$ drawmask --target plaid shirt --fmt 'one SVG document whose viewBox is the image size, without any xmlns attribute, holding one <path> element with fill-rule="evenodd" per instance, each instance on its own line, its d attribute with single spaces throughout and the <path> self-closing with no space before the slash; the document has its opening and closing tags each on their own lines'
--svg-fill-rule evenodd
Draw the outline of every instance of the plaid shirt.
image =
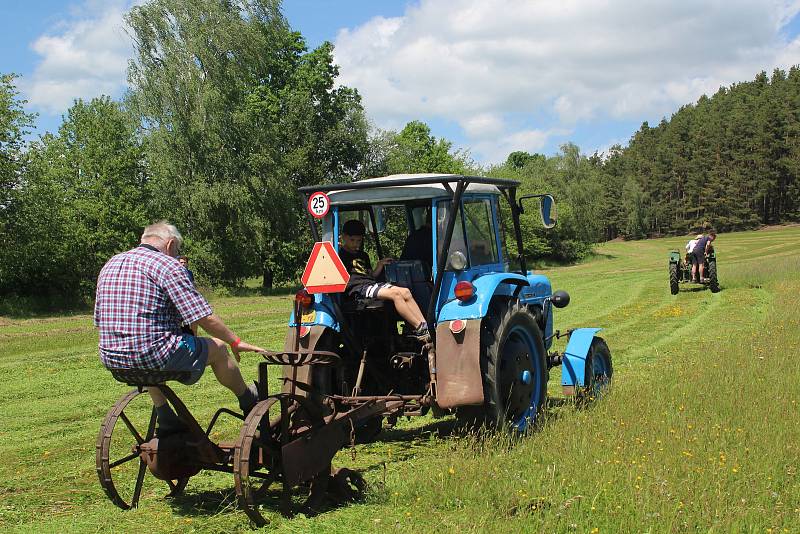
<svg viewBox="0 0 800 534">
<path fill-rule="evenodd" d="M 212 314 L 212 308 L 190 281 L 185 268 L 174 258 L 145 246 L 141 246 L 112 257 L 102 269 L 98 277 L 94 316 L 94 324 L 100 330 L 99 343 L 100 359 L 106 367 L 161 369 L 180 341 L 181 325 L 189 324 Z"/>
</svg>

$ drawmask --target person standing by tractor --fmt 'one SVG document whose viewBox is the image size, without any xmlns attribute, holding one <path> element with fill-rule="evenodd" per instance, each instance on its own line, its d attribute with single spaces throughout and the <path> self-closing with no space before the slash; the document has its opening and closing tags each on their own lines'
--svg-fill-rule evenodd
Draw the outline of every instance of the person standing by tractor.
<svg viewBox="0 0 800 534">
<path fill-rule="evenodd" d="M 99 330 L 99 354 L 101 362 L 108 368 L 187 371 L 192 374 L 182 383 L 191 385 L 199 380 L 207 365 L 211 367 L 218 381 L 237 396 L 240 407 L 245 414 L 258 402 L 255 388 L 246 386 L 237 363 L 241 352 L 264 351 L 260 347 L 244 342 L 214 313 L 206 300 L 196 289 L 185 269 L 176 258 L 184 240 L 175 226 L 163 220 L 145 228 L 139 245 L 131 250 L 115 255 L 104 265 L 98 277 L 94 313 L 94 324 Z M 147 389 L 155 406 L 160 431 L 181 430 L 182 423 L 172 410 L 163 394 L 156 387 Z M 200 326 L 213 337 L 201 337 L 180 331 L 182 324 Z M 228 345 L 233 353 L 233 358 L 228 352 Z"/>
<path fill-rule="evenodd" d="M 372 270 L 369 257 L 362 249 L 365 232 L 364 224 L 355 219 L 346 221 L 342 228 L 341 248 L 339 254 L 341 259 L 351 276 L 346 289 L 347 297 L 374 298 L 393 302 L 398 313 L 409 325 L 413 329 L 411 335 L 422 341 L 426 342 L 430 340 L 427 324 L 423 315 L 409 289 L 376 280 L 383 275 L 383 269 L 385 265 L 392 262 L 391 258 L 382 258 Z"/>
<path fill-rule="evenodd" d="M 694 261 L 692 265 L 692 278 L 697 281 L 697 270 L 699 269 L 700 282 L 706 282 L 707 280 L 705 276 L 705 256 L 710 251 L 711 243 L 716 239 L 716 232 L 712 228 L 708 234 L 698 239 L 692 251 L 694 257 Z"/>
<path fill-rule="evenodd" d="M 697 241 L 703 238 L 704 234 L 696 234 L 696 237 L 688 241 L 685 247 L 686 254 L 685 256 L 685 260 L 688 265 L 692 267 L 692 280 L 696 282 L 700 282 L 696 277 L 696 271 L 695 267 L 696 263 L 694 259 L 693 251 Z"/>
</svg>

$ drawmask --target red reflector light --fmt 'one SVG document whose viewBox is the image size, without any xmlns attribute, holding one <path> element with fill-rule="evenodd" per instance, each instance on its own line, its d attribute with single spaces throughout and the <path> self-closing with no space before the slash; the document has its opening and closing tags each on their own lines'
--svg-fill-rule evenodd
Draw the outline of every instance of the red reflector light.
<svg viewBox="0 0 800 534">
<path fill-rule="evenodd" d="M 314 300 L 314 297 L 308 293 L 304 288 L 296 293 L 295 297 L 295 301 L 303 307 L 307 308 L 311 306 Z"/>
<path fill-rule="evenodd" d="M 299 334 L 300 338 L 304 338 L 310 333 L 311 329 L 307 326 L 301 326 Z"/>
<path fill-rule="evenodd" d="M 470 299 L 474 296 L 474 286 L 470 282 L 466 281 L 461 281 L 456 284 L 454 291 L 455 296 L 458 300 L 462 302 L 466 301 Z"/>
<path fill-rule="evenodd" d="M 464 330 L 466 326 L 466 321 L 459 319 L 450 322 L 449 327 L 450 331 L 454 334 L 458 334 Z"/>
</svg>

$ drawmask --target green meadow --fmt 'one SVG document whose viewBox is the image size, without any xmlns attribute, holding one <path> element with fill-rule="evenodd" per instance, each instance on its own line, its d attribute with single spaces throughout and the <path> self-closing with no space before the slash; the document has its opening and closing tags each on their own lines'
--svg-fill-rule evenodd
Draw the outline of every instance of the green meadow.
<svg viewBox="0 0 800 534">
<path fill-rule="evenodd" d="M 365 501 L 332 509 L 318 516 L 286 518 L 267 508 L 270 532 L 761 532 L 800 532 L 800 312 L 800 225 L 720 235 L 716 242 L 721 292 L 714 295 L 698 286 L 683 286 L 677 296 L 669 295 L 668 251 L 682 248 L 687 237 L 602 244 L 591 259 L 579 265 L 545 269 L 555 288 L 568 290 L 573 302 L 556 314 L 556 328 L 599 326 L 611 350 L 615 373 L 611 393 L 585 409 L 566 402 L 553 402 L 534 432 L 518 439 L 502 435 L 464 435 L 453 432 L 453 419 L 416 418 L 383 432 L 378 441 L 339 452 L 333 464 L 361 470 L 370 485 Z M 251 531 L 247 517 L 237 509 L 232 474 L 204 472 L 191 479 L 183 497 L 166 499 L 167 486 L 148 476 L 138 510 L 118 510 L 101 491 L 95 470 L 95 440 L 104 414 L 129 388 L 114 381 L 96 356 L 97 336 L 88 313 L 46 317 L 0 316 L 0 531 L 5 532 L 233 533 Z M 209 294 L 213 307 L 242 338 L 272 349 L 281 348 L 291 297 Z M 204 426 L 218 406 L 235 407 L 235 399 L 207 373 L 196 386 L 175 388 Z M 221 425 L 215 439 L 234 440 L 239 430 L 232 421 Z M 244 354 L 241 365 L 246 376 L 256 378 L 256 356 Z M 560 398 L 559 370 L 551 370 L 550 396 Z"/>
</svg>

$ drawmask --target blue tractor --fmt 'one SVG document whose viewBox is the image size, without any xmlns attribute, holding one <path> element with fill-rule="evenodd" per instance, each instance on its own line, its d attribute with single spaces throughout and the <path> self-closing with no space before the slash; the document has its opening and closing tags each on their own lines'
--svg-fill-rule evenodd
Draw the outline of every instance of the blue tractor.
<svg viewBox="0 0 800 534">
<path fill-rule="evenodd" d="M 390 423 L 402 415 L 454 413 L 463 423 L 527 430 L 537 419 L 547 399 L 549 369 L 560 364 L 564 395 L 592 399 L 609 385 L 613 371 L 610 352 L 604 340 L 596 335 L 601 328 L 575 328 L 563 334 L 554 329 L 553 311 L 570 303 L 566 291 L 553 291 L 548 277 L 527 270 L 519 217 L 528 201 L 539 210 L 543 226 L 555 226 L 555 205 L 552 195 L 516 196 L 519 182 L 506 179 L 438 174 L 390 175 L 349 183 L 301 187 L 307 203 L 321 198 L 331 205 L 319 219 L 308 217 L 315 240 L 338 246 L 343 223 L 356 218 L 366 224 L 368 249 L 376 259 L 392 254 L 397 260 L 386 266 L 386 282 L 409 288 L 430 328 L 432 342 L 420 341 L 404 330 L 390 302 L 369 299 L 351 300 L 338 293 L 311 293 L 302 289 L 296 296 L 283 355 L 336 354 L 338 365 L 284 366 L 284 391 L 299 389 L 322 402 L 333 413 L 342 413 L 372 401 L 385 404 L 376 417 L 359 422 L 361 436 L 378 433 L 384 416 Z M 549 352 L 555 337 L 570 336 L 564 353 Z M 514 238 L 517 255 L 510 257 L 505 239 Z M 404 240 L 417 239 L 416 245 L 400 247 Z"/>
</svg>

